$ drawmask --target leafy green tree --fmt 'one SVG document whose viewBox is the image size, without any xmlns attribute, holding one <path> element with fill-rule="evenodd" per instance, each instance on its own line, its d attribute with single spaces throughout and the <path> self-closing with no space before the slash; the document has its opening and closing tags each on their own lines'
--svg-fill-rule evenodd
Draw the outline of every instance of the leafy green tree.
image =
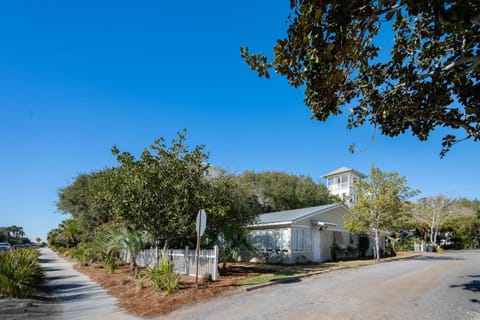
<svg viewBox="0 0 480 320">
<path fill-rule="evenodd" d="M 438 235 L 440 230 L 448 220 L 465 217 L 473 217 L 475 214 L 474 210 L 470 207 L 463 205 L 461 202 L 452 200 L 444 195 L 440 194 L 436 196 L 423 198 L 418 200 L 415 205 L 412 212 L 413 218 L 417 221 L 424 224 L 428 227 L 430 236 L 430 243 L 436 244 Z"/>
<path fill-rule="evenodd" d="M 334 200 L 324 185 L 315 183 L 312 178 L 308 176 L 296 175 L 278 171 L 264 172 L 257 173 L 250 171 L 246 171 L 239 176 L 240 181 L 244 184 L 248 185 L 255 193 L 262 207 L 262 212 L 270 212 L 294 209 L 332 203 Z"/>
<path fill-rule="evenodd" d="M 449 220 L 454 220 L 457 222 L 457 226 L 460 226 L 464 220 L 472 222 L 475 221 L 469 218 L 475 218 L 475 213 L 474 209 L 464 202 L 450 199 L 444 195 L 441 194 L 431 197 L 422 198 L 418 200 L 413 208 L 412 213 L 413 218 L 418 222 L 427 226 L 430 236 L 430 243 L 436 244 L 439 231 L 440 231 Z M 456 225 L 453 221 L 451 226 Z"/>
<path fill-rule="evenodd" d="M 196 146 L 192 151 L 184 144 L 186 132 L 178 133 L 178 138 L 173 140 L 169 148 L 160 137 L 149 149 L 145 149 L 137 160 L 129 152 L 122 152 L 116 147 L 112 147 L 112 152 L 116 156 L 120 166 L 115 171 L 117 184 L 108 197 L 112 204 L 113 211 L 117 218 L 129 225 L 136 230 L 146 230 L 153 236 L 157 243 L 180 244 L 181 240 L 190 238 L 194 233 L 195 217 L 199 209 L 205 207 L 208 182 L 205 178 L 206 171 L 208 167 L 206 163 L 207 155 L 204 151 L 204 146 Z"/>
<path fill-rule="evenodd" d="M 405 177 L 401 177 L 395 172 L 383 172 L 372 165 L 368 179 L 357 180 L 354 186 L 358 199 L 352 207 L 347 215 L 347 221 L 345 225 L 347 229 L 353 232 L 373 234 L 375 243 L 375 257 L 378 262 L 380 258 L 380 232 L 389 230 L 395 224 L 395 220 L 404 212 L 405 200 L 415 195 L 417 191 L 413 190 L 407 185 Z"/>
<path fill-rule="evenodd" d="M 80 231 L 75 237 L 83 242 L 93 242 L 101 232 L 102 226 L 112 223 L 128 224 L 132 230 L 148 230 L 155 238 L 157 246 L 165 242 L 173 246 L 193 245 L 195 241 L 195 217 L 200 207 L 208 211 L 208 222 L 205 240 L 210 246 L 216 242 L 225 225 L 232 224 L 243 226 L 251 222 L 261 210 L 256 197 L 249 185 L 243 183 L 235 176 L 226 174 L 221 169 L 211 169 L 207 163 L 208 154 L 204 150 L 204 146 L 197 146 L 192 149 L 185 145 L 185 130 L 168 146 L 160 138 L 137 158 L 127 152 L 122 152 L 113 146 L 112 151 L 118 161 L 119 166 L 88 174 L 79 174 L 72 184 L 59 190 L 58 211 L 69 214 L 76 220 Z M 49 238 L 59 243 L 65 243 L 65 234 L 59 231 Z"/>
<path fill-rule="evenodd" d="M 447 1 L 378 0 L 373 1 L 291 0 L 290 5 L 291 12 L 287 21 L 287 36 L 283 39 L 279 39 L 273 49 L 274 56 L 272 60 L 261 54 L 250 54 L 248 47 L 241 47 L 242 56 L 253 70 L 268 78 L 271 69 L 287 78 L 292 87 L 304 87 L 306 105 L 310 108 L 315 118 L 322 121 L 344 112 L 344 107 L 348 107 L 348 128 L 357 127 L 369 122 L 387 136 L 396 136 L 409 130 L 420 140 L 426 140 L 436 127 L 444 127 L 450 129 L 443 139 L 442 157 L 455 143 L 467 139 L 480 140 L 480 6 L 477 0 Z M 390 28 L 393 35 L 393 47 L 381 42 Z"/>
<path fill-rule="evenodd" d="M 453 242 L 453 247 L 456 249 L 475 249 L 480 247 L 480 219 L 478 215 L 472 215 L 470 216 L 461 216 L 453 218 L 445 222 L 443 226 L 442 231 L 447 234 L 449 239 Z"/>
<path fill-rule="evenodd" d="M 0 242 L 8 242 L 8 231 L 6 227 L 0 227 Z"/>
<path fill-rule="evenodd" d="M 80 232 L 77 220 L 73 219 L 66 219 L 61 222 L 57 228 L 53 229 L 48 233 L 47 238 L 49 245 L 59 248 L 67 248 L 73 247 L 77 245 L 79 241 L 78 236 Z"/>
<path fill-rule="evenodd" d="M 78 227 L 81 231 L 77 236 L 79 240 L 86 242 L 94 240 L 97 228 L 104 224 L 113 221 L 113 211 L 111 206 L 111 202 L 108 196 L 115 193 L 115 168 L 110 169 L 106 169 L 88 174 L 79 174 L 75 179 L 73 183 L 59 190 L 57 204 L 57 208 L 60 212 L 71 215 L 78 222 Z"/>
<path fill-rule="evenodd" d="M 217 243 L 220 248 L 220 254 L 223 255 L 223 249 L 227 248 L 224 242 L 239 244 L 237 235 L 245 233 L 245 226 L 253 222 L 262 210 L 254 191 L 246 184 L 242 183 L 238 176 L 225 174 L 214 178 L 209 179 L 207 201 L 206 200 L 207 216 L 207 228 L 205 232 L 205 238 L 209 244 Z M 235 233 L 230 231 L 236 229 Z"/>
<path fill-rule="evenodd" d="M 49 245 L 50 246 L 54 248 L 58 247 L 59 245 L 58 239 L 59 233 L 59 229 L 57 228 L 53 228 L 55 229 L 50 230 L 47 235 L 47 241 Z"/>
<path fill-rule="evenodd" d="M 23 227 L 15 225 L 10 225 L 12 226 L 0 227 L 0 241 L 3 242 L 9 242 L 12 244 L 18 244 L 29 243 L 32 241 L 28 238 L 27 238 L 25 233 Z"/>
</svg>

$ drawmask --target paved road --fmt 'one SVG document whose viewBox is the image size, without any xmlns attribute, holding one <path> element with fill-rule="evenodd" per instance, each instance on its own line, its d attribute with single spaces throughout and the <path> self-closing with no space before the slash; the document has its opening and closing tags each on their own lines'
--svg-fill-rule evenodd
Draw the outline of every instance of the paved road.
<svg viewBox="0 0 480 320">
<path fill-rule="evenodd" d="M 49 317 L 57 319 L 77 319 L 81 320 L 86 319 L 124 320 L 141 319 L 130 315 L 126 313 L 116 305 L 116 300 L 111 296 L 101 287 L 82 274 L 73 269 L 72 265 L 59 257 L 54 252 L 48 248 L 40 248 L 40 262 L 45 274 L 46 285 L 51 296 L 56 302 L 51 304 L 54 308 Z"/>
<path fill-rule="evenodd" d="M 162 318 L 165 319 L 319 319 L 427 319 L 450 320 L 475 319 L 480 320 L 480 251 L 466 251 L 441 254 L 434 254 L 398 261 L 385 263 L 357 269 L 349 269 L 303 279 L 295 283 L 281 284 L 207 302 L 178 310 Z"/>
</svg>

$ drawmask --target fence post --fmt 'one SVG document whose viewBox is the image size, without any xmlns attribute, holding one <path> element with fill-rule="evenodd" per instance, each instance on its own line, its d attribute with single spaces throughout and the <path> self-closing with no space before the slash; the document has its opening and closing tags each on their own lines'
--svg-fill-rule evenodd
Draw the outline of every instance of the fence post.
<svg viewBox="0 0 480 320">
<path fill-rule="evenodd" d="M 214 248 L 214 256 L 213 265 L 212 280 L 216 281 L 218 278 L 218 265 L 219 253 L 219 249 L 218 245 L 215 245 Z"/>
<path fill-rule="evenodd" d="M 190 254 L 188 245 L 186 245 L 185 248 L 184 255 L 185 273 L 185 274 L 189 275 L 190 273 L 190 261 L 189 256 Z"/>
</svg>

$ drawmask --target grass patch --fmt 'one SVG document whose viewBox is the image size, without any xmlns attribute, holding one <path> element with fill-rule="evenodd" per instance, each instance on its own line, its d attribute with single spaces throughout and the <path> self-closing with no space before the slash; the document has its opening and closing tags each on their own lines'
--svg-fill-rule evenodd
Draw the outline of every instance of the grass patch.
<svg viewBox="0 0 480 320">
<path fill-rule="evenodd" d="M 261 275 L 245 279 L 240 281 L 235 284 L 239 286 L 246 285 L 252 285 L 261 284 L 281 279 L 285 279 L 289 276 L 277 274 L 263 274 Z"/>
<path fill-rule="evenodd" d="M 235 284 L 239 286 L 246 285 L 254 285 L 266 283 L 273 281 L 303 276 L 318 273 L 324 270 L 327 267 L 324 265 L 302 265 L 286 266 L 283 265 L 279 266 L 268 266 L 267 270 L 275 269 L 275 271 L 260 274 L 260 275 L 241 280 Z"/>
<path fill-rule="evenodd" d="M 256 285 L 284 279 L 292 278 L 316 274 L 347 268 L 356 268 L 371 265 L 376 262 L 370 258 L 371 259 L 326 262 L 315 264 L 287 265 L 272 265 L 268 264 L 250 265 L 235 265 L 236 268 L 242 268 L 246 270 L 251 270 L 256 273 L 260 273 L 260 275 L 247 278 L 236 283 L 237 286 L 248 285 Z M 418 255 L 418 253 L 411 252 L 401 254 L 400 257 L 386 258 L 382 258 L 381 262 Z"/>
</svg>

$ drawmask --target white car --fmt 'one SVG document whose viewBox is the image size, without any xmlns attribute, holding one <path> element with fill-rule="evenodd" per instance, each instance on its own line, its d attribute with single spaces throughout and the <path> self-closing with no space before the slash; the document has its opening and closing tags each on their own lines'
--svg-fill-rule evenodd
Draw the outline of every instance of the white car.
<svg viewBox="0 0 480 320">
<path fill-rule="evenodd" d="M 10 251 L 12 247 L 11 246 L 8 242 L 0 242 L 0 251 Z"/>
</svg>

